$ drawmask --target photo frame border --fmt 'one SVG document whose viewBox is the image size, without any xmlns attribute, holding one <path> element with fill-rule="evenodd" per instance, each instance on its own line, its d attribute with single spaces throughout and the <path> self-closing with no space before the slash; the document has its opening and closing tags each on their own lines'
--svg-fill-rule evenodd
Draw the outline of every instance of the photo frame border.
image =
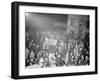
<svg viewBox="0 0 100 81">
<path fill-rule="evenodd" d="M 97 20 L 98 16 L 98 8 L 95 6 L 91 6 L 71 5 L 57 4 L 41 3 L 37 3 L 33 2 L 35 3 L 27 2 L 12 2 L 11 5 L 11 78 L 15 79 L 19 79 L 34 78 L 39 78 L 48 77 L 52 77 L 67 76 L 82 75 L 97 74 L 98 72 L 98 57 L 97 59 L 98 55 L 97 56 L 98 52 L 98 48 L 97 47 L 98 43 L 97 39 L 98 41 L 98 33 L 97 35 L 98 31 L 97 33 L 98 27 L 97 28 L 98 24 L 98 20 L 97 22 L 98 18 Z M 23 76 L 19 76 L 19 6 L 22 6 L 20 5 L 29 6 L 36 6 L 49 7 L 62 8 L 66 8 L 81 9 L 87 9 L 94 10 L 95 12 L 95 71 L 84 72 L 72 73 L 67 73 L 51 74 L 35 75 L 29 75 Z"/>
</svg>

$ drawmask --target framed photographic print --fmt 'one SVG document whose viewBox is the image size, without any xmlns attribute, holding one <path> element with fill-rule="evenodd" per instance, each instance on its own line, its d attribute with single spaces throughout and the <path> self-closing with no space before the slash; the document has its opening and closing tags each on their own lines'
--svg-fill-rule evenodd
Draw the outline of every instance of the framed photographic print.
<svg viewBox="0 0 100 81">
<path fill-rule="evenodd" d="M 97 74 L 97 7 L 95 6 L 89 6 L 73 5 L 55 4 L 41 3 L 21 2 L 12 2 L 12 51 L 12 55 L 11 60 L 12 64 L 11 73 L 11 77 L 15 79 L 35 78 L 50 77 L 65 76 L 80 75 L 93 74 Z"/>
</svg>

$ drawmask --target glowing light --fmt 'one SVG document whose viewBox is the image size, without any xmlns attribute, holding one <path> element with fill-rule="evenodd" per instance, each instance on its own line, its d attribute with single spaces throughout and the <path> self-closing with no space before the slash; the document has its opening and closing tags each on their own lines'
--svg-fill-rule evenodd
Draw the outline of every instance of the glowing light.
<svg viewBox="0 0 100 81">
<path fill-rule="evenodd" d="M 29 15 L 29 13 L 25 13 L 26 17 L 30 16 Z"/>
</svg>

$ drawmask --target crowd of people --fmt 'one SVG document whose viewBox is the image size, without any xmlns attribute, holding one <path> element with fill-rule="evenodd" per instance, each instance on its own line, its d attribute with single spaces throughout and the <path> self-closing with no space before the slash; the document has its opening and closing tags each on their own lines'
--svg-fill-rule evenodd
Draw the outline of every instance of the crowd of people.
<svg viewBox="0 0 100 81">
<path fill-rule="evenodd" d="M 29 34 L 28 36 L 27 34 L 25 44 L 26 48 L 25 57 L 26 66 L 31 66 L 36 67 L 34 66 L 43 67 L 49 67 L 66 66 L 74 66 L 85 65 L 89 65 L 90 63 L 89 45 L 89 16 L 77 15 L 68 15 L 68 19 L 67 23 L 66 30 L 62 31 L 45 31 L 41 31 L 37 32 L 37 35 L 35 36 L 41 39 L 38 39 L 38 42 L 36 42 L 36 38 L 32 39 Z"/>
<path fill-rule="evenodd" d="M 26 66 L 33 66 L 33 68 L 36 64 L 39 67 L 50 67 L 65 66 L 72 66 L 85 65 L 89 65 L 89 34 L 87 34 L 84 41 L 80 40 L 76 40 L 70 39 L 66 41 L 60 40 L 51 39 L 50 37 L 48 38 L 49 37 L 42 36 L 40 37 L 43 39 L 43 37 L 44 37 L 44 40 L 41 41 L 40 39 L 40 43 L 42 43 L 42 46 L 41 48 L 40 45 L 35 43 L 34 40 L 35 39 L 29 39 L 29 37 L 26 37 L 26 44 L 25 42 L 26 48 L 26 53 L 25 51 L 26 55 L 25 54 L 26 59 L 25 57 Z M 52 42 L 54 43 L 51 43 Z"/>
</svg>

